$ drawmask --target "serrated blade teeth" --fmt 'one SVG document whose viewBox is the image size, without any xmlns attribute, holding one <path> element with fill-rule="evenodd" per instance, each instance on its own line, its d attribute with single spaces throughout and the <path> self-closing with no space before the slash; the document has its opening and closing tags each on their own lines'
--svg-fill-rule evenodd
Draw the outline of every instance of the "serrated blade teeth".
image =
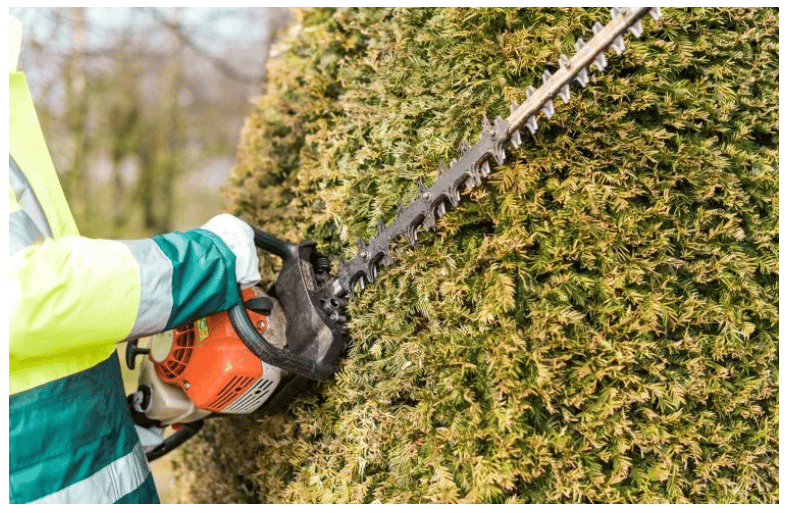
<svg viewBox="0 0 787 513">
<path fill-rule="evenodd" d="M 494 135 L 494 140 L 500 140 L 506 137 L 507 133 L 508 125 L 507 121 L 500 116 L 496 116 L 493 127 Z"/>
<path fill-rule="evenodd" d="M 612 48 L 618 56 L 622 54 L 624 52 L 625 48 L 625 43 L 622 37 L 618 36 L 619 37 L 616 37 L 611 45 Z"/>
<path fill-rule="evenodd" d="M 433 211 L 431 211 L 426 214 L 424 218 L 423 225 L 425 228 L 430 230 L 434 229 L 434 227 L 436 222 L 435 215 Z"/>
<path fill-rule="evenodd" d="M 542 83 L 547 83 L 550 78 L 552 77 L 552 73 L 548 70 L 545 70 L 542 76 Z"/>
<path fill-rule="evenodd" d="M 583 68 L 577 75 L 575 80 L 580 83 L 581 86 L 584 87 L 588 84 L 589 80 L 589 76 L 588 73 L 587 68 Z"/>
<path fill-rule="evenodd" d="M 447 196 L 449 201 L 451 202 L 452 206 L 456 207 L 459 204 L 461 197 L 458 186 L 456 184 L 452 184 L 449 188 Z"/>
<path fill-rule="evenodd" d="M 537 131 L 538 127 L 537 121 L 536 120 L 535 115 L 534 115 L 529 118 L 525 124 L 525 125 L 532 135 Z"/>
<path fill-rule="evenodd" d="M 598 54 L 595 58 L 593 62 L 596 66 L 599 71 L 603 71 L 606 67 L 608 63 L 607 59 L 603 52 Z"/>
<path fill-rule="evenodd" d="M 590 64 L 602 71 L 609 65 L 605 52 L 611 48 L 619 57 L 626 49 L 625 29 L 639 38 L 644 33 L 641 18 L 647 9 L 655 21 L 661 18 L 661 10 L 657 8 L 640 8 L 636 10 L 615 7 L 610 10 L 614 22 L 605 27 L 597 21 L 592 24 L 591 29 L 594 35 L 589 44 L 581 37 L 576 40 L 576 54 L 570 57 L 561 54 L 559 60 L 560 68 L 553 74 L 549 69 L 543 70 L 541 87 L 528 86 L 525 91 L 528 100 L 526 109 L 515 101 L 510 104 L 511 118 L 505 119 L 498 115 L 492 124 L 486 114 L 481 117 L 481 132 L 474 147 L 464 138 L 458 145 L 462 166 L 455 165 L 458 161 L 454 159 L 447 165 L 443 160 L 438 163 L 438 180 L 428 189 L 420 179 L 416 181 L 419 195 L 405 208 L 400 200 L 396 205 L 396 220 L 387 226 L 383 221 L 377 221 L 377 235 L 368 243 L 358 238 L 358 252 L 353 260 L 348 263 L 342 261 L 338 280 L 326 284 L 332 297 L 347 295 L 352 299 L 354 290 L 363 290 L 376 279 L 380 268 L 395 263 L 389 254 L 391 241 L 401 233 L 411 246 L 416 246 L 420 229 L 433 230 L 450 205 L 455 207 L 460 203 L 462 190 L 471 191 L 480 186 L 485 178 L 491 175 L 493 163 L 502 164 L 506 158 L 507 142 L 518 149 L 522 144 L 525 126 L 534 137 L 538 129 L 538 109 L 549 119 L 555 115 L 555 97 L 559 97 L 567 105 L 571 99 L 570 82 L 575 79 L 583 88 L 589 84 Z M 326 305 L 331 314 L 335 314 L 333 305 Z"/>
<path fill-rule="evenodd" d="M 491 124 L 485 114 L 482 118 L 482 132 L 485 133 L 490 133 L 492 130 Z"/>
<path fill-rule="evenodd" d="M 477 164 L 474 164 L 468 171 L 469 178 L 465 182 L 468 191 L 473 189 L 481 184 L 481 178 L 478 166 Z"/>
<path fill-rule="evenodd" d="M 417 226 L 410 225 L 405 232 L 405 236 L 408 242 L 412 246 L 416 245 L 417 239 Z"/>
<path fill-rule="evenodd" d="M 552 100 L 548 100 L 544 105 L 541 110 L 549 120 L 555 113 L 554 106 Z"/>
<path fill-rule="evenodd" d="M 522 142 L 521 134 L 520 134 L 519 130 L 515 130 L 511 135 L 510 141 L 514 148 L 518 148 L 521 146 Z"/>
<path fill-rule="evenodd" d="M 643 32 L 643 27 L 641 21 L 642 20 L 638 20 L 627 29 L 637 38 L 639 38 L 642 36 Z"/>
<path fill-rule="evenodd" d="M 564 104 L 568 104 L 570 100 L 570 87 L 568 83 L 567 83 L 561 87 L 558 93 L 559 98 L 560 97 Z"/>
</svg>

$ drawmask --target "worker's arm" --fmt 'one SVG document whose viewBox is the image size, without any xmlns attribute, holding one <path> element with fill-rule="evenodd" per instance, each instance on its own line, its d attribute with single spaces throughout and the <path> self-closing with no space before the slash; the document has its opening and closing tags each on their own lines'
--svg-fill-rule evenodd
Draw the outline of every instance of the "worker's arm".
<svg viewBox="0 0 787 513">
<path fill-rule="evenodd" d="M 232 307 L 239 301 L 238 284 L 249 286 L 259 280 L 252 228 L 231 216 L 223 214 L 201 228 L 182 233 L 178 232 L 135 241 L 96 240 L 77 236 L 67 236 L 54 240 L 49 238 L 19 251 L 10 257 L 10 336 L 9 340 L 11 375 L 20 376 L 21 384 L 11 383 L 12 388 L 26 389 L 50 380 L 47 369 L 66 375 L 86 368 L 109 356 L 116 342 L 163 331 L 193 319 Z"/>
</svg>

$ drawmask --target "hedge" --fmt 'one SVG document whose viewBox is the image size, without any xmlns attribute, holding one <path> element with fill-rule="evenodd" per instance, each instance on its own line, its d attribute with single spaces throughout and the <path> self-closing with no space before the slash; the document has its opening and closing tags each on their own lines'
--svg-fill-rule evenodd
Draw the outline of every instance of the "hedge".
<svg viewBox="0 0 787 513">
<path fill-rule="evenodd" d="M 593 70 L 587 88 L 572 87 L 571 104 L 556 103 L 556 112 L 503 166 L 437 223 L 435 232 L 421 232 L 415 249 L 399 240 L 391 266 L 351 305 L 349 331 L 354 345 L 335 378 L 304 391 L 286 412 L 267 418 L 251 416 L 212 420 L 199 438 L 182 451 L 182 467 L 192 481 L 189 500 L 200 502 L 565 503 L 586 502 L 778 502 L 778 25 L 778 9 L 664 9 L 662 21 L 646 20 L 643 38 L 628 37 L 624 55 L 609 54 L 609 67 L 602 73 Z M 554 70 L 561 54 L 572 55 L 577 37 L 590 38 L 592 21 L 609 21 L 607 9 L 424 8 L 404 9 L 302 9 L 284 51 L 270 63 L 268 90 L 254 102 L 228 188 L 229 211 L 289 240 L 312 239 L 337 260 L 354 256 L 357 239 L 373 237 L 378 221 L 391 222 L 397 201 L 415 196 L 417 179 L 432 184 L 440 161 L 456 158 L 461 140 L 477 141 L 481 117 L 507 116 L 511 101 L 523 102 L 528 85 L 537 85 L 544 70 Z M 275 261 L 265 259 L 264 277 L 274 277 Z"/>
</svg>

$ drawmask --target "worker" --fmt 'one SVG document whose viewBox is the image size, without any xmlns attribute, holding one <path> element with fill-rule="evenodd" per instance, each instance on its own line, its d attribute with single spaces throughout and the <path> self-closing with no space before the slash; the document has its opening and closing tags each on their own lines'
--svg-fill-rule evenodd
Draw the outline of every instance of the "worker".
<svg viewBox="0 0 787 513">
<path fill-rule="evenodd" d="M 245 288 L 261 280 L 251 227 L 229 213 L 217 216 L 198 229 L 155 236 L 150 239 L 127 241 L 98 240 L 80 237 L 60 185 L 42 134 L 24 73 L 15 70 L 21 43 L 21 23 L 10 17 L 9 133 L 9 277 L 9 499 L 11 503 L 155 503 L 159 500 L 139 436 L 128 411 L 115 343 L 160 332 L 196 318 L 230 308 L 239 302 L 238 286 Z"/>
</svg>

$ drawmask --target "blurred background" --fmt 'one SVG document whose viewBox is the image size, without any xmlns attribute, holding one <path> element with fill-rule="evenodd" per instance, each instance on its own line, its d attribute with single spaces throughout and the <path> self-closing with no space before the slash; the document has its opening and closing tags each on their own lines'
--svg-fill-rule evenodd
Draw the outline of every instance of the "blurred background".
<svg viewBox="0 0 787 513">
<path fill-rule="evenodd" d="M 220 190 L 232 166 L 242 124 L 249 109 L 249 100 L 264 91 L 265 67 L 270 50 L 293 17 L 289 10 L 278 8 L 11 8 L 9 12 L 23 23 L 23 41 L 18 68 L 26 73 L 48 145 L 79 228 L 84 236 L 107 238 L 147 237 L 157 233 L 196 227 L 221 210 Z"/>
<path fill-rule="evenodd" d="M 23 23 L 23 39 L 18 68 L 26 73 L 41 125 L 67 198 L 81 233 L 87 237 L 117 239 L 145 238 L 160 233 L 197 227 L 224 209 L 220 191 L 234 162 L 241 128 L 250 107 L 250 100 L 264 91 L 266 61 L 295 15 L 283 8 L 9 8 L 10 13 Z M 177 455 L 168 455 L 151 465 L 162 502 L 175 503 L 181 499 L 173 466 Z M 136 376 L 123 365 L 126 393 L 136 390 Z M 122 363 L 125 344 L 118 346 Z"/>
</svg>

